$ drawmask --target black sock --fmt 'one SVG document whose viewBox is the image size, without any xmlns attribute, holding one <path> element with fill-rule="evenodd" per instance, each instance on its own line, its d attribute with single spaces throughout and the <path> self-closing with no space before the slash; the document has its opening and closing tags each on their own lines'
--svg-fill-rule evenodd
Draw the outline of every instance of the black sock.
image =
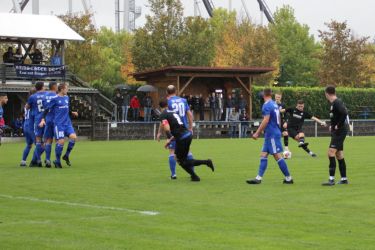
<svg viewBox="0 0 375 250">
<path fill-rule="evenodd" d="M 336 165 L 336 161 L 335 157 L 329 157 L 329 162 L 330 160 L 329 167 L 329 175 L 333 177 L 335 176 Z"/>
<path fill-rule="evenodd" d="M 339 160 L 338 159 L 339 167 L 340 174 L 342 178 L 346 178 L 347 177 L 346 174 L 346 163 L 344 158 Z"/>
<path fill-rule="evenodd" d="M 206 160 L 197 160 L 193 159 L 195 160 L 188 160 L 192 162 L 190 163 L 194 166 L 207 165 L 208 163 L 208 161 Z"/>
<path fill-rule="evenodd" d="M 299 139 L 299 143 L 304 143 L 305 142 L 305 138 L 304 137 L 300 137 Z"/>
<path fill-rule="evenodd" d="M 193 168 L 194 164 L 193 166 L 191 161 L 193 160 L 184 160 L 184 161 L 180 163 L 180 166 L 188 173 L 192 176 L 196 176 L 196 175 Z"/>
<path fill-rule="evenodd" d="M 308 153 L 310 153 L 311 152 L 307 146 L 305 145 L 301 147 L 304 148 L 302 149 Z"/>
<path fill-rule="evenodd" d="M 287 147 L 288 147 L 289 140 L 287 139 L 290 137 L 286 136 L 285 136 L 283 137 L 284 141 L 284 146 Z"/>
</svg>

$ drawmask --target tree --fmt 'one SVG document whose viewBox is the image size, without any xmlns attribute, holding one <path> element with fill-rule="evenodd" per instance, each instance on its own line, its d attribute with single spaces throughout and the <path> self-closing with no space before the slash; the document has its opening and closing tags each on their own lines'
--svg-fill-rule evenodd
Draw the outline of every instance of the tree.
<svg viewBox="0 0 375 250">
<path fill-rule="evenodd" d="M 368 37 L 362 37 L 356 38 L 348 27 L 346 22 L 340 22 L 334 21 L 325 24 L 328 26 L 328 31 L 319 31 L 319 35 L 323 48 L 323 52 L 321 56 L 322 66 L 319 73 L 322 85 L 330 84 L 334 84 L 338 86 L 354 86 L 357 84 L 363 84 L 371 78 L 371 73 L 368 66 L 366 66 L 365 59 L 368 49 L 367 43 Z"/>
<path fill-rule="evenodd" d="M 300 24 L 296 19 L 293 8 L 287 5 L 286 5 L 276 11 L 274 15 L 275 23 L 269 26 L 276 39 L 278 50 L 280 54 L 280 75 L 278 80 L 282 84 L 287 82 L 291 82 L 296 85 L 317 84 L 318 81 L 317 76 L 319 65 L 319 57 L 318 59 L 319 46 L 315 41 L 313 36 L 309 34 L 309 26 Z"/>
</svg>

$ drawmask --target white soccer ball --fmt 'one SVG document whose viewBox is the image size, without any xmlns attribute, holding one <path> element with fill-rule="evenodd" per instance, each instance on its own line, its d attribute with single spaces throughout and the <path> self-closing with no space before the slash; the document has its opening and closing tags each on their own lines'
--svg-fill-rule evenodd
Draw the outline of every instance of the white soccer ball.
<svg viewBox="0 0 375 250">
<path fill-rule="evenodd" d="M 283 154 L 283 158 L 286 159 L 291 159 L 292 155 L 293 154 L 289 151 L 284 151 Z"/>
</svg>

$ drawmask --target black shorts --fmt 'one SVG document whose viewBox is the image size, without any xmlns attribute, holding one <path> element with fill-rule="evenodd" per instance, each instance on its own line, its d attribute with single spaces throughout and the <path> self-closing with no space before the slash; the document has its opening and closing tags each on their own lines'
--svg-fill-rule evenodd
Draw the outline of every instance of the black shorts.
<svg viewBox="0 0 375 250">
<path fill-rule="evenodd" d="M 288 135 L 289 137 L 294 138 L 300 133 L 302 132 L 300 129 L 296 128 L 289 128 L 287 129 Z"/>
<path fill-rule="evenodd" d="M 347 130 L 343 130 L 341 131 L 335 131 L 331 133 L 331 140 L 329 148 L 332 148 L 337 150 L 338 151 L 343 151 L 344 147 L 344 142 L 347 135 Z"/>
<path fill-rule="evenodd" d="M 192 141 L 192 135 L 189 136 L 183 139 L 177 140 L 176 139 L 176 143 L 175 154 L 178 161 L 179 162 L 184 162 L 187 158 L 188 154 L 190 150 L 190 146 Z"/>
</svg>

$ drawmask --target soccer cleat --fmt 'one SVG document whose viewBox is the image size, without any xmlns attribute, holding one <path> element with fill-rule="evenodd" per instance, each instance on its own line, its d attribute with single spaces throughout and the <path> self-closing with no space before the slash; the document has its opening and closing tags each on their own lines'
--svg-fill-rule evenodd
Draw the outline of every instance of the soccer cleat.
<svg viewBox="0 0 375 250">
<path fill-rule="evenodd" d="M 53 163 L 56 169 L 57 168 L 62 168 L 62 166 L 60 162 L 54 161 L 53 162 Z"/>
<path fill-rule="evenodd" d="M 45 162 L 45 167 L 47 168 L 51 168 L 51 162 L 47 160 Z"/>
<path fill-rule="evenodd" d="M 177 176 L 175 175 L 173 175 L 169 178 L 172 180 L 176 180 L 177 178 Z"/>
<path fill-rule="evenodd" d="M 39 168 L 43 167 L 42 162 L 38 162 L 36 165 L 36 167 L 40 167 Z"/>
<path fill-rule="evenodd" d="M 245 181 L 249 184 L 261 184 L 262 180 L 254 179 L 250 179 Z"/>
<path fill-rule="evenodd" d="M 311 156 L 315 158 L 316 157 L 318 156 L 314 153 L 311 153 Z"/>
<path fill-rule="evenodd" d="M 335 184 L 334 180 L 328 180 L 328 182 L 326 182 L 322 183 L 322 186 L 334 186 Z"/>
<path fill-rule="evenodd" d="M 294 184 L 294 183 L 293 179 L 289 180 L 289 181 L 285 179 L 283 180 L 283 184 Z"/>
<path fill-rule="evenodd" d="M 207 167 L 209 167 L 212 171 L 213 172 L 214 172 L 214 168 L 215 170 L 213 163 L 211 159 L 209 159 L 208 162 Z"/>
<path fill-rule="evenodd" d="M 68 166 L 71 166 L 71 164 L 68 156 L 66 155 L 64 155 L 62 159 L 65 161 Z"/>
<path fill-rule="evenodd" d="M 341 180 L 336 183 L 337 184 L 339 185 L 344 184 L 349 184 L 348 180 Z"/>
<path fill-rule="evenodd" d="M 303 143 L 299 143 L 298 147 L 302 147 L 306 146 L 306 147 L 310 144 L 306 142 Z"/>
<path fill-rule="evenodd" d="M 38 167 L 37 162 L 33 161 L 31 161 L 29 165 L 29 167 Z"/>
<path fill-rule="evenodd" d="M 191 181 L 195 182 L 199 182 L 200 181 L 200 177 L 196 175 L 195 176 L 191 176 Z"/>
<path fill-rule="evenodd" d="M 26 167 L 27 165 L 25 161 L 21 161 L 20 166 L 21 167 Z"/>
</svg>

